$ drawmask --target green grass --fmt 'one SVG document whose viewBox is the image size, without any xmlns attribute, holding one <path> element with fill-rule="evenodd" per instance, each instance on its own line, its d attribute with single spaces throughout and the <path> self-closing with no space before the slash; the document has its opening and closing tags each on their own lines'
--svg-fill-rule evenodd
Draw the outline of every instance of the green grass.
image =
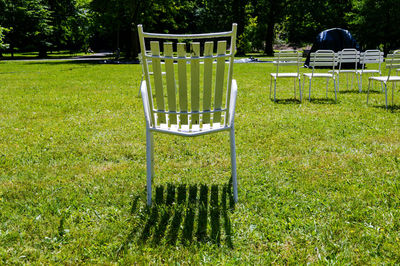
<svg viewBox="0 0 400 266">
<path fill-rule="evenodd" d="M 316 80 L 312 90 L 314 101 L 308 103 L 306 90 L 302 104 L 293 100 L 292 81 L 281 80 L 278 84 L 277 104 L 269 99 L 269 72 L 273 71 L 272 64 L 235 64 L 235 75 L 239 89 L 235 123 L 236 133 L 239 193 L 239 203 L 232 207 L 229 184 L 230 160 L 227 133 L 188 139 L 163 135 L 155 135 L 155 153 L 154 206 L 149 210 L 145 205 L 145 128 L 141 99 L 137 97 L 141 69 L 139 65 L 117 65 L 43 61 L 39 62 L 0 62 L 0 264 L 40 263 L 47 264 L 174 263 L 285 264 L 326 263 L 353 264 L 400 264 L 400 92 L 395 90 L 395 107 L 385 111 L 384 96 L 376 87 L 371 94 L 370 105 L 366 106 L 366 94 L 342 87 L 336 103 L 325 99 L 324 83 Z M 331 88 L 328 97 L 334 99 Z"/>
</svg>

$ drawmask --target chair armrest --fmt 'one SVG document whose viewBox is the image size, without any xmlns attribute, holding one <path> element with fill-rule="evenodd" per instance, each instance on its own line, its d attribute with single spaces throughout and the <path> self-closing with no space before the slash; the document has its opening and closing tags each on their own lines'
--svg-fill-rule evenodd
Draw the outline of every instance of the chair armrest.
<svg viewBox="0 0 400 266">
<path fill-rule="evenodd" d="M 235 79 L 232 79 L 231 93 L 230 98 L 229 115 L 229 125 L 232 126 L 233 126 L 234 122 L 235 109 L 237 94 L 237 84 Z"/>
<path fill-rule="evenodd" d="M 146 81 L 144 80 L 142 80 L 140 88 L 142 97 L 143 104 L 146 124 L 149 128 L 151 124 L 150 113 L 151 113 L 150 110 L 149 99 L 147 91 Z"/>
</svg>

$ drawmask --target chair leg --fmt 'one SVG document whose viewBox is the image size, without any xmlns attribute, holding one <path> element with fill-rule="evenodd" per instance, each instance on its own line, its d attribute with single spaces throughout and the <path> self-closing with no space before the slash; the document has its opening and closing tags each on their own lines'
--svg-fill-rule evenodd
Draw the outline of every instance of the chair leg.
<svg viewBox="0 0 400 266">
<path fill-rule="evenodd" d="M 296 100 L 296 78 L 294 78 L 294 97 Z"/>
<path fill-rule="evenodd" d="M 386 109 L 388 109 L 387 93 L 387 85 L 385 82 L 385 101 Z"/>
<path fill-rule="evenodd" d="M 370 89 L 371 79 L 369 79 L 368 87 L 367 94 L 367 105 L 369 101 L 369 93 Z"/>
<path fill-rule="evenodd" d="M 309 102 L 311 102 L 311 77 L 309 80 Z"/>
<path fill-rule="evenodd" d="M 341 91 L 339 90 L 340 84 L 340 73 L 338 73 L 337 78 L 337 92 Z"/>
<path fill-rule="evenodd" d="M 334 83 L 335 98 L 335 102 L 337 102 L 337 96 L 336 83 L 336 79 L 333 79 Z"/>
<path fill-rule="evenodd" d="M 359 89 L 359 93 L 363 92 L 362 91 L 362 75 L 357 75 L 357 80 Z"/>
<path fill-rule="evenodd" d="M 302 90 L 301 83 L 301 79 L 299 76 L 298 80 L 299 78 L 299 89 L 300 99 L 300 103 L 302 100 Z"/>
<path fill-rule="evenodd" d="M 353 89 L 354 79 L 355 73 L 352 74 L 351 87 L 351 91 Z"/>
<path fill-rule="evenodd" d="M 147 205 L 151 206 L 152 198 L 152 177 L 154 174 L 153 161 L 154 163 L 154 146 L 153 133 L 151 133 L 149 129 L 146 129 L 146 158 L 147 188 Z"/>
<path fill-rule="evenodd" d="M 276 102 L 276 87 L 277 79 L 274 79 L 274 102 Z"/>
<path fill-rule="evenodd" d="M 396 85 L 396 82 L 393 82 L 392 87 L 392 106 L 394 106 L 394 93 Z"/>
<path fill-rule="evenodd" d="M 234 128 L 233 125 L 230 131 L 230 140 L 231 158 L 231 167 L 233 190 L 234 201 L 237 202 L 238 202 L 237 182 L 236 161 L 236 156 L 235 141 Z"/>
<path fill-rule="evenodd" d="M 328 90 L 329 78 L 327 78 L 326 83 L 326 98 L 328 98 Z"/>
<path fill-rule="evenodd" d="M 271 77 L 270 86 L 270 90 L 269 97 L 271 100 L 271 96 L 272 84 L 272 75 Z"/>
<path fill-rule="evenodd" d="M 302 88 L 304 91 L 304 85 L 306 77 L 307 76 L 303 76 L 303 79 Z"/>
</svg>

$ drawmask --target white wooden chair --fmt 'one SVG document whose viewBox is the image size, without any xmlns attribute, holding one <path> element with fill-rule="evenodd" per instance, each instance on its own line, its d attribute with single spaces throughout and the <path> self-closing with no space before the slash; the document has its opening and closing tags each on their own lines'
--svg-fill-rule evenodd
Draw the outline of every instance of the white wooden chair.
<svg viewBox="0 0 400 266">
<path fill-rule="evenodd" d="M 365 52 L 361 53 L 360 58 L 360 63 L 363 67 L 359 70 L 357 70 L 356 75 L 358 76 L 359 84 L 359 90 L 361 93 L 362 89 L 362 76 L 368 74 L 372 74 L 372 76 L 377 73 L 380 77 L 382 75 L 381 70 L 381 64 L 383 61 L 383 57 L 384 53 L 379 50 L 366 50 Z M 378 68 L 372 69 L 366 69 L 366 64 L 378 64 Z"/>
<path fill-rule="evenodd" d="M 369 92 L 371 81 L 377 81 L 381 82 L 382 85 L 384 85 L 385 97 L 385 101 L 386 109 L 388 108 L 387 89 L 387 85 L 390 81 L 391 82 L 393 83 L 392 92 L 392 106 L 393 104 L 394 92 L 395 88 L 395 84 L 400 81 L 400 76 L 391 75 L 391 72 L 400 67 L 400 50 L 396 50 L 393 54 L 389 54 L 386 59 L 386 68 L 388 68 L 388 75 L 386 76 L 376 76 L 369 77 L 369 81 L 367 97 L 367 103 L 368 105 L 369 97 Z"/>
<path fill-rule="evenodd" d="M 348 90 L 349 86 L 349 74 L 352 74 L 351 89 L 353 88 L 354 78 L 356 76 L 357 80 L 359 86 L 358 77 L 356 74 L 358 70 L 357 69 L 360 59 L 360 52 L 355 49 L 351 48 L 347 48 L 340 51 L 337 53 L 338 61 L 338 69 L 334 71 L 336 73 L 337 77 L 337 91 L 339 91 L 340 83 L 340 74 L 342 73 L 346 74 L 347 88 Z M 344 68 L 344 63 L 346 66 L 346 68 Z M 351 69 L 347 67 L 352 66 Z"/>
<path fill-rule="evenodd" d="M 231 165 L 233 188 L 234 202 L 238 202 L 236 170 L 236 158 L 234 128 L 234 119 L 237 90 L 236 81 L 232 78 L 234 57 L 236 46 L 236 35 L 237 25 L 233 23 L 231 31 L 205 34 L 161 34 L 144 32 L 142 25 L 138 25 L 139 36 L 145 79 L 141 85 L 141 92 L 144 108 L 146 125 L 147 185 L 147 204 L 151 206 L 153 167 L 153 136 L 155 132 L 191 137 L 213 133 L 229 131 L 230 135 Z M 150 76 L 147 61 L 152 60 L 153 75 Z M 209 40 L 217 40 L 217 54 L 213 55 L 214 42 Z M 146 52 L 146 39 L 150 39 L 150 51 Z M 190 47 L 178 42 L 183 40 L 191 42 Z M 230 38 L 230 47 L 227 51 L 227 38 Z M 160 52 L 160 43 L 163 43 L 163 53 Z M 190 48 L 190 56 L 186 52 Z M 165 72 L 164 79 L 161 72 Z M 226 96 L 223 102 L 224 92 Z M 201 44 L 199 40 L 204 40 Z M 175 52 L 173 47 L 177 47 Z M 216 64 L 212 63 L 216 59 Z"/>
<path fill-rule="evenodd" d="M 311 101 L 311 83 L 313 78 L 326 78 L 326 97 L 328 97 L 328 84 L 330 79 L 332 79 L 334 84 L 335 97 L 335 101 L 337 101 L 336 82 L 335 75 L 336 57 L 334 51 L 330 50 L 319 50 L 310 54 L 310 64 L 309 64 L 312 68 L 312 73 L 303 73 L 304 78 L 303 79 L 303 91 L 304 89 L 304 84 L 306 77 L 309 79 L 309 101 Z M 329 67 L 331 72 L 327 73 L 316 72 L 314 67 Z"/>
<path fill-rule="evenodd" d="M 276 101 L 276 88 L 277 80 L 281 78 L 294 78 L 294 94 L 296 99 L 296 81 L 298 81 L 300 98 L 300 102 L 302 99 L 302 95 L 300 79 L 301 79 L 300 71 L 299 70 L 301 62 L 301 53 L 297 51 L 291 50 L 283 50 L 274 54 L 274 59 L 273 63 L 276 67 L 276 73 L 270 73 L 271 78 L 270 89 L 270 97 L 271 99 L 272 81 L 274 81 L 274 101 Z M 282 72 L 282 68 L 284 68 L 287 66 L 296 66 L 296 72 Z"/>
</svg>

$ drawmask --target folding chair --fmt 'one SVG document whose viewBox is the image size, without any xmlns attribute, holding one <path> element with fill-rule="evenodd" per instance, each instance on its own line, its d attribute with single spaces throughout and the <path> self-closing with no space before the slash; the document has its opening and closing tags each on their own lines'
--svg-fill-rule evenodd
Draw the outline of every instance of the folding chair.
<svg viewBox="0 0 400 266">
<path fill-rule="evenodd" d="M 381 82 L 382 85 L 384 85 L 385 95 L 385 101 L 386 109 L 388 108 L 387 91 L 387 83 L 391 82 L 393 83 L 392 92 L 392 104 L 393 106 L 394 93 L 396 82 L 400 81 L 400 76 L 392 76 L 391 74 L 392 70 L 396 69 L 400 67 L 400 50 L 396 50 L 393 54 L 389 54 L 386 59 L 386 66 L 389 70 L 387 76 L 371 77 L 369 79 L 368 91 L 367 96 L 367 103 L 368 105 L 369 97 L 369 90 L 371 82 L 372 81 L 377 81 Z"/>
<path fill-rule="evenodd" d="M 335 101 L 337 101 L 336 83 L 335 76 L 336 57 L 334 52 L 331 50 L 319 50 L 310 54 L 310 61 L 309 65 L 312 67 L 312 73 L 303 73 L 304 78 L 303 79 L 303 91 L 304 89 L 305 76 L 309 79 L 309 101 L 311 101 L 311 84 L 313 78 L 326 78 L 326 97 L 328 97 L 328 84 L 330 79 L 332 79 L 334 84 L 335 97 Z M 326 73 L 316 72 L 315 69 L 317 67 L 327 67 L 331 68 L 331 73 Z"/>
<path fill-rule="evenodd" d="M 147 204 L 151 205 L 152 189 L 154 141 L 153 136 L 155 132 L 190 137 L 221 132 L 230 132 L 231 166 L 234 201 L 238 201 L 236 169 L 236 157 L 234 127 L 234 119 L 237 89 L 236 81 L 232 77 L 236 38 L 237 24 L 232 24 L 232 31 L 204 34 L 161 34 L 144 32 L 142 25 L 138 25 L 139 36 L 145 80 L 141 83 L 141 92 L 144 109 L 146 125 L 146 157 L 147 179 Z M 152 60 L 153 75 L 149 75 L 148 60 Z M 217 45 L 217 55 L 213 54 L 214 40 L 218 40 Z M 150 39 L 150 51 L 146 52 L 146 39 Z M 227 51 L 227 43 L 226 39 L 230 39 L 230 47 Z M 162 74 L 165 67 L 165 80 Z M 160 47 L 163 42 L 163 53 Z M 181 43 L 184 39 L 188 42 Z M 186 52 L 190 49 L 190 55 Z M 225 101 L 222 100 L 225 93 Z M 190 47 L 186 44 L 190 42 Z M 212 63 L 216 59 L 216 64 Z"/>
<path fill-rule="evenodd" d="M 380 76 L 382 75 L 381 70 L 381 64 L 383 61 L 383 54 L 384 53 L 379 50 L 366 50 L 365 52 L 361 53 L 360 58 L 360 63 L 362 67 L 362 69 L 361 70 L 357 70 L 356 75 L 358 76 L 359 84 L 359 90 L 361 93 L 362 89 L 362 78 L 363 74 L 373 74 L 371 75 L 377 74 Z M 366 69 L 366 64 L 378 64 L 378 68 L 376 69 Z"/>
<path fill-rule="evenodd" d="M 360 52 L 355 49 L 351 48 L 347 49 L 343 49 L 342 51 L 337 52 L 338 62 L 339 66 L 337 70 L 333 71 L 337 74 L 337 89 L 339 92 L 340 82 L 340 76 L 341 72 L 346 74 L 347 88 L 348 90 L 349 80 L 348 74 L 353 74 L 352 80 L 351 83 L 351 89 L 353 88 L 354 78 L 355 76 L 357 79 L 357 83 L 358 81 L 358 76 L 356 75 L 359 62 L 360 58 Z"/>
<path fill-rule="evenodd" d="M 300 79 L 301 78 L 299 70 L 301 61 L 301 53 L 297 51 L 291 50 L 284 50 L 280 51 L 274 55 L 274 62 L 273 62 L 276 67 L 276 73 L 270 73 L 271 78 L 270 89 L 270 97 L 271 99 L 272 81 L 274 81 L 274 103 L 276 100 L 276 86 L 278 78 L 294 78 L 294 94 L 296 99 L 296 80 L 298 80 L 300 98 L 300 102 L 302 99 L 302 95 Z M 287 66 L 296 66 L 296 72 L 280 72 L 281 69 Z"/>
</svg>

